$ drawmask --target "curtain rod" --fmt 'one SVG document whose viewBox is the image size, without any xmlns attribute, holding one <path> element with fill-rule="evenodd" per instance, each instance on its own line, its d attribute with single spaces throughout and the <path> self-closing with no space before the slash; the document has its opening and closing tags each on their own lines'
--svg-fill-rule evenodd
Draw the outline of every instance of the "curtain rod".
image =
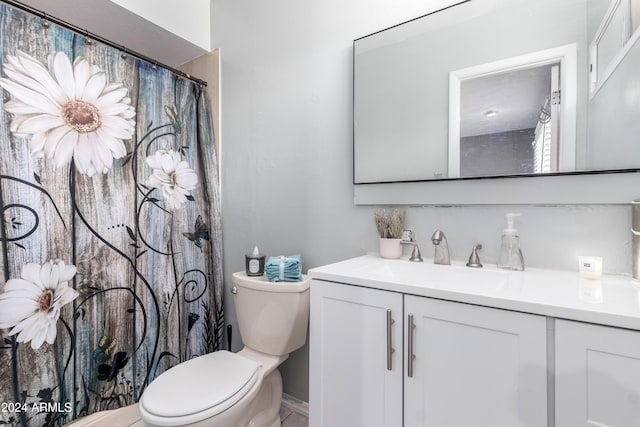
<svg viewBox="0 0 640 427">
<path fill-rule="evenodd" d="M 56 18 L 25 4 L 12 0 L 0 0 L 0 2 L 29 13 L 42 19 L 46 22 L 48 21 L 72 31 L 79 35 L 90 38 L 104 44 L 121 51 L 125 54 L 134 56 L 154 66 L 159 66 L 168 70 L 179 76 L 190 80 L 203 86 L 207 86 L 207 82 L 192 76 L 182 71 L 159 62 L 135 51 L 127 49 L 125 46 L 117 44 L 100 36 L 60 19 Z"/>
</svg>

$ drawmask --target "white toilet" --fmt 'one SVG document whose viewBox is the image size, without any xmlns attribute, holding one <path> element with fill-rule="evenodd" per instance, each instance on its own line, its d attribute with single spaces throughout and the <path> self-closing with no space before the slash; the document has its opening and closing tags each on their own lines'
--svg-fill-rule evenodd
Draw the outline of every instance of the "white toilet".
<svg viewBox="0 0 640 427">
<path fill-rule="evenodd" d="M 264 276 L 250 277 L 243 271 L 232 276 L 234 298 L 238 324 L 244 347 L 238 354 L 225 351 L 214 352 L 182 363 L 163 373 L 148 386 L 139 402 L 138 408 L 145 425 L 159 426 L 280 427 L 279 413 L 282 391 L 282 381 L 278 366 L 288 358 L 289 353 L 304 345 L 308 328 L 310 279 L 304 275 L 302 282 L 268 282 Z"/>
</svg>

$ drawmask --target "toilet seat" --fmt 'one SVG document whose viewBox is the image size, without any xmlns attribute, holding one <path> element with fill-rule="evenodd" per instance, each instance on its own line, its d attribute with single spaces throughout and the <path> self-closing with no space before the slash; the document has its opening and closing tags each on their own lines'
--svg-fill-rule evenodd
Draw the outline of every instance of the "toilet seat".
<svg viewBox="0 0 640 427">
<path fill-rule="evenodd" d="M 139 402 L 139 409 L 144 421 L 157 425 L 172 426 L 194 423 L 215 415 L 229 408 L 242 399 L 257 381 L 259 366 L 257 362 L 228 351 L 219 351 L 201 356 L 175 366 L 162 374 L 151 383 L 144 392 Z"/>
</svg>

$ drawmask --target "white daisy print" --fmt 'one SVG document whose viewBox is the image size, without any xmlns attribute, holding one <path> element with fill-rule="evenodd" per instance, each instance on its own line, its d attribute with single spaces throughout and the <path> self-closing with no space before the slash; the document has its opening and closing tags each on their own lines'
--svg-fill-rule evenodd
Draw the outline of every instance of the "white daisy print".
<svg viewBox="0 0 640 427">
<path fill-rule="evenodd" d="M 76 273 L 76 266 L 66 264 L 60 260 L 46 262 L 42 266 L 35 263 L 27 263 L 22 268 L 20 279 L 9 279 L 4 286 L 4 291 L 0 296 L 0 329 L 12 328 L 8 335 L 18 334 L 17 342 L 31 342 L 31 348 L 36 349 L 40 348 L 45 341 L 50 344 L 54 343 L 57 333 L 57 322 L 62 307 L 75 299 L 79 294 L 68 283 Z"/>
<path fill-rule="evenodd" d="M 180 153 L 172 150 L 158 150 L 154 155 L 147 157 L 146 162 L 154 171 L 147 181 L 150 186 L 161 190 L 166 206 L 170 210 L 174 210 L 181 209 L 186 201 L 190 191 L 196 188 L 198 181 L 195 171 L 189 167 L 188 163 L 182 159 Z"/>
<path fill-rule="evenodd" d="M 120 158 L 128 154 L 123 141 L 131 139 L 134 131 L 134 111 L 126 88 L 120 83 L 108 84 L 105 73 L 82 57 L 76 58 L 72 64 L 64 52 L 56 52 L 48 57 L 48 68 L 25 52 L 17 51 L 16 56 L 8 55 L 2 69 L 7 77 L 0 78 L 0 86 L 11 94 L 11 100 L 5 103 L 4 110 L 15 115 L 9 128 L 14 134 L 31 135 L 31 152 L 52 161 L 57 168 L 70 164 L 72 157 L 78 172 L 89 176 L 110 171 L 114 159 Z"/>
</svg>

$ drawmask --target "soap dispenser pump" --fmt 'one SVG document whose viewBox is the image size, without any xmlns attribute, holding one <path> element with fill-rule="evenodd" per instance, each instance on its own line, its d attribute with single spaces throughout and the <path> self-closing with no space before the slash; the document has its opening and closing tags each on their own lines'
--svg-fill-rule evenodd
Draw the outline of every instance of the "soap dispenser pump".
<svg viewBox="0 0 640 427">
<path fill-rule="evenodd" d="M 523 214 L 519 213 L 508 213 L 505 215 L 506 221 L 506 227 L 503 231 L 501 249 L 499 259 L 497 265 L 498 268 L 517 271 L 524 271 L 524 261 L 520 246 L 520 240 L 517 234 L 517 229 L 514 227 L 515 219 Z"/>
</svg>

